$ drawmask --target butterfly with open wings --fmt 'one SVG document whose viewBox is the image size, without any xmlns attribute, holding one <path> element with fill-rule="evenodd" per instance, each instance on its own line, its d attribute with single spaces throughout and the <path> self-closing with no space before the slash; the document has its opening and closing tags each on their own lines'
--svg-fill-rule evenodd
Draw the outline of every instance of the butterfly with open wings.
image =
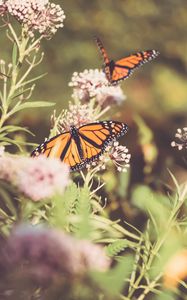
<svg viewBox="0 0 187 300">
<path fill-rule="evenodd" d="M 75 126 L 71 126 L 68 132 L 61 133 L 46 141 L 40 145 L 32 152 L 31 156 L 37 156 L 42 154 L 48 157 L 61 159 L 64 163 L 68 164 L 72 171 L 79 170 L 83 168 L 87 165 L 98 159 L 103 153 L 108 145 L 114 141 L 118 139 L 126 133 L 128 129 L 127 125 L 121 122 L 115 121 L 97 121 L 99 122 L 90 123 L 77 128 Z"/>
<path fill-rule="evenodd" d="M 159 52 L 155 50 L 149 50 L 138 52 L 129 56 L 128 56 L 116 61 L 112 60 L 110 60 L 106 51 L 100 39 L 96 37 L 96 42 L 100 50 L 103 57 L 104 63 L 104 70 L 106 77 L 111 85 L 116 85 L 119 81 L 124 80 L 130 76 L 133 72 L 135 69 L 139 67 L 145 63 L 150 61 L 155 58 L 159 55 Z"/>
</svg>

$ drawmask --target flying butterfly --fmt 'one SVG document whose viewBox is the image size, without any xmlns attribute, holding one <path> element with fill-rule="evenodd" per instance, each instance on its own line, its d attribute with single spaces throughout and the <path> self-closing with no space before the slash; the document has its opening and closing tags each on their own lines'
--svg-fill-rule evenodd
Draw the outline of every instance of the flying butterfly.
<svg viewBox="0 0 187 300">
<path fill-rule="evenodd" d="M 100 50 L 104 60 L 104 70 L 106 77 L 108 80 L 110 84 L 114 85 L 118 83 L 119 81 L 124 80 L 130 76 L 133 73 L 134 69 L 135 69 L 155 58 L 159 55 L 159 52 L 155 50 L 149 50 L 138 52 L 129 56 L 123 58 L 115 62 L 114 60 L 110 60 L 106 51 L 100 39 L 96 37 L 96 42 Z"/>
<path fill-rule="evenodd" d="M 46 141 L 37 147 L 30 155 L 34 157 L 38 156 L 42 154 L 48 157 L 55 158 L 59 158 L 65 163 L 69 165 L 72 171 L 79 170 L 83 168 L 88 164 L 98 159 L 105 150 L 108 145 L 112 142 L 116 140 L 127 132 L 128 126 L 122 122 L 114 121 L 97 121 L 99 122 L 90 123 L 77 128 L 75 126 L 71 126 L 69 131 L 61 133 Z"/>
</svg>

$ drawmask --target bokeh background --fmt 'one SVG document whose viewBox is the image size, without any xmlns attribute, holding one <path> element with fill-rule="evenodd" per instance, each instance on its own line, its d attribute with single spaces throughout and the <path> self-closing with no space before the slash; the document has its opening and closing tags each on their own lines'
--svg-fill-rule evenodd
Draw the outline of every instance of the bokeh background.
<svg viewBox="0 0 187 300">
<path fill-rule="evenodd" d="M 133 187 L 139 184 L 147 184 L 157 191 L 165 191 L 172 183 L 168 170 L 172 172 L 180 183 L 187 179 L 187 154 L 183 151 L 178 151 L 170 146 L 177 128 L 187 127 L 187 4 L 187 0 L 101 0 L 90 1 L 83 0 L 54 1 L 60 4 L 64 9 L 66 16 L 64 29 L 58 31 L 51 41 L 42 41 L 42 47 L 45 53 L 44 61 L 37 70 L 36 74 L 47 72 L 49 74 L 39 81 L 32 100 L 47 100 L 55 102 L 57 112 L 66 107 L 71 99 L 72 89 L 67 86 L 74 71 L 80 72 L 86 69 L 102 67 L 102 60 L 93 38 L 95 35 L 101 38 L 111 58 L 118 59 L 136 51 L 150 49 L 159 50 L 160 54 L 158 58 L 139 69 L 128 79 L 122 83 L 122 87 L 127 97 L 121 107 L 116 107 L 105 117 L 123 121 L 129 125 L 130 129 L 128 135 L 124 137 L 123 143 L 127 145 L 132 155 L 131 168 L 130 173 L 113 176 L 114 170 L 110 170 L 103 175 L 108 183 L 105 191 L 110 194 L 110 211 L 122 210 L 128 213 L 128 199 Z M 32 140 L 39 143 L 49 134 L 51 108 L 27 112 L 21 116 L 22 124 L 31 128 L 36 135 Z M 10 54 L 9 45 L 5 45 L 5 53 L 2 52 L 3 58 L 7 58 Z M 134 213 L 129 209 L 129 215 Z"/>
</svg>

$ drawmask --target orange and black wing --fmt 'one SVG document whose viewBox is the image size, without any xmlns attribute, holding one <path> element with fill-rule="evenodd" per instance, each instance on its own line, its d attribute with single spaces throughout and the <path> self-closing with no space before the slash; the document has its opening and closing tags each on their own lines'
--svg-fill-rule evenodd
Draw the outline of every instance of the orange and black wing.
<svg viewBox="0 0 187 300">
<path fill-rule="evenodd" d="M 139 67 L 145 63 L 150 61 L 159 55 L 159 52 L 155 50 L 148 50 L 146 51 L 138 52 L 129 56 L 119 60 L 115 62 L 111 61 L 111 74 L 112 72 L 111 79 L 111 84 L 115 84 L 119 82 L 121 80 L 123 80 L 127 78 L 132 74 L 135 69 Z"/>
<path fill-rule="evenodd" d="M 121 122 L 113 121 L 100 121 L 102 122 L 97 122 L 88 124 L 80 127 L 78 131 L 79 136 L 80 140 L 80 144 L 83 152 L 83 158 L 85 162 L 89 164 L 89 163 L 94 161 L 98 159 L 100 155 L 104 152 L 107 146 L 113 141 L 117 140 L 118 138 L 126 133 L 128 129 L 127 125 Z"/>
<path fill-rule="evenodd" d="M 105 65 L 111 62 L 110 61 L 110 60 L 106 51 L 103 45 L 103 44 L 100 39 L 96 37 L 95 39 L 99 49 L 100 49 L 102 55 L 104 60 Z"/>
<path fill-rule="evenodd" d="M 123 123 L 115 121 L 102 121 L 88 124 L 80 127 L 77 131 L 77 135 L 73 137 L 70 132 L 63 133 L 56 136 L 46 141 L 40 145 L 32 152 L 31 156 L 35 157 L 41 155 L 45 155 L 46 157 L 57 158 L 61 159 L 65 163 L 70 166 L 70 168 L 72 171 L 81 169 L 91 162 L 99 158 L 100 155 L 104 152 L 106 148 L 110 143 L 126 133 L 128 127 Z"/>
<path fill-rule="evenodd" d="M 97 44 L 103 57 L 104 62 L 104 66 L 103 70 L 109 82 L 111 81 L 112 72 L 111 71 L 111 62 L 105 49 L 100 39 L 99 38 L 95 38 Z"/>
<path fill-rule="evenodd" d="M 58 135 L 46 141 L 42 144 L 37 147 L 31 154 L 31 156 L 35 156 L 44 155 L 47 157 L 54 158 L 58 158 L 62 160 L 62 161 L 70 166 L 71 170 L 75 170 L 81 168 L 84 164 L 84 163 L 80 157 L 77 146 L 74 140 L 71 136 L 70 132 L 66 132 Z"/>
</svg>

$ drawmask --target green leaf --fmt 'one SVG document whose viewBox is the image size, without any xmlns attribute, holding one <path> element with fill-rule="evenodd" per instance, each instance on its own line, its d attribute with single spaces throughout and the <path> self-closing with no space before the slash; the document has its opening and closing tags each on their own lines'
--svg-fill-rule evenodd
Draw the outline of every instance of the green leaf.
<svg viewBox="0 0 187 300">
<path fill-rule="evenodd" d="M 170 214 L 171 208 L 172 210 L 171 204 L 168 197 L 167 197 L 160 193 L 153 192 L 149 187 L 145 186 L 141 185 L 143 186 L 137 186 L 134 190 L 132 194 L 132 199 L 134 204 L 142 210 L 149 214 L 154 217 L 155 220 L 158 227 L 162 231 L 163 231 L 166 225 L 166 221 L 168 218 Z"/>
<path fill-rule="evenodd" d="M 124 197 L 122 198 L 126 197 L 129 184 L 130 174 L 130 172 L 121 172 L 119 175 L 118 194 L 119 192 L 120 197 Z"/>
<path fill-rule="evenodd" d="M 115 268 L 107 272 L 96 272 L 92 273 L 93 280 L 103 289 L 105 290 L 107 294 L 111 295 L 116 296 L 120 293 L 125 286 L 125 281 L 127 281 L 130 273 L 132 269 L 133 262 L 133 258 L 131 256 L 127 256 L 122 258 Z"/>
<path fill-rule="evenodd" d="M 14 41 L 12 53 L 12 62 L 13 68 L 16 66 L 17 62 L 17 54 L 18 50 L 17 52 L 18 48 L 17 50 L 17 45 Z"/>
<path fill-rule="evenodd" d="M 0 90 L 0 95 L 1 103 L 3 100 L 3 96 L 1 91 Z M 0 107 L 1 112 L 2 111 L 2 107 Z"/>
<path fill-rule="evenodd" d="M 78 193 L 78 195 L 75 210 L 76 214 L 78 218 L 78 222 L 76 224 L 75 230 L 76 234 L 79 238 L 88 239 L 89 239 L 92 231 L 91 222 L 91 207 L 90 200 L 91 202 L 90 195 L 89 187 L 85 186 L 83 188 L 79 188 Z"/>
<path fill-rule="evenodd" d="M 75 183 L 71 183 L 66 189 L 63 195 L 63 197 L 58 195 L 54 196 L 53 199 L 53 206 L 51 210 L 50 209 L 49 221 L 54 225 L 63 229 L 68 229 L 68 231 L 71 224 L 71 217 L 72 215 L 75 211 L 75 205 L 77 198 L 78 193 L 78 189 Z"/>
<path fill-rule="evenodd" d="M 63 196 L 64 204 L 65 202 L 66 211 L 67 215 L 71 215 L 71 214 L 75 213 L 75 208 L 78 192 L 79 190 L 76 184 L 74 183 L 73 183 L 69 185 L 66 190 Z"/>
<path fill-rule="evenodd" d="M 13 187 L 11 191 L 11 187 L 5 184 L 1 181 L 0 192 L 0 197 L 3 201 L 5 205 L 9 210 L 13 216 L 16 216 L 17 214 L 16 209 L 12 201 L 12 197 L 10 195 L 7 191 L 7 189 L 6 191 L 7 187 L 10 192 L 11 193 L 13 189 Z"/>
<path fill-rule="evenodd" d="M 7 134 L 12 132 L 23 131 L 28 133 L 34 136 L 34 134 L 29 130 L 20 126 L 11 125 L 7 125 L 5 126 L 0 129 L 0 133 L 5 131 L 6 133 L 7 131 Z"/>
<path fill-rule="evenodd" d="M 55 103 L 44 101 L 34 101 L 32 102 L 26 102 L 15 107 L 10 111 L 9 115 L 11 115 L 15 113 L 24 109 L 32 108 L 43 107 L 47 107 L 54 106 L 55 104 Z"/>
<path fill-rule="evenodd" d="M 47 73 L 43 73 L 45 74 L 42 74 L 36 77 L 24 82 L 22 84 L 21 83 L 19 87 L 22 87 L 33 82 L 42 78 L 47 75 Z"/>
<path fill-rule="evenodd" d="M 0 138 L 1 144 L 4 145 L 12 145 L 10 144 L 17 146 L 20 151 L 22 152 L 22 149 L 18 143 L 14 140 L 10 138 L 6 137 L 3 137 L 3 139 L 1 134 Z"/>
<path fill-rule="evenodd" d="M 105 248 L 106 250 L 107 255 L 112 257 L 115 256 L 121 252 L 126 248 L 129 246 L 129 241 L 126 239 L 119 239 L 115 241 L 109 245 Z"/>
</svg>

